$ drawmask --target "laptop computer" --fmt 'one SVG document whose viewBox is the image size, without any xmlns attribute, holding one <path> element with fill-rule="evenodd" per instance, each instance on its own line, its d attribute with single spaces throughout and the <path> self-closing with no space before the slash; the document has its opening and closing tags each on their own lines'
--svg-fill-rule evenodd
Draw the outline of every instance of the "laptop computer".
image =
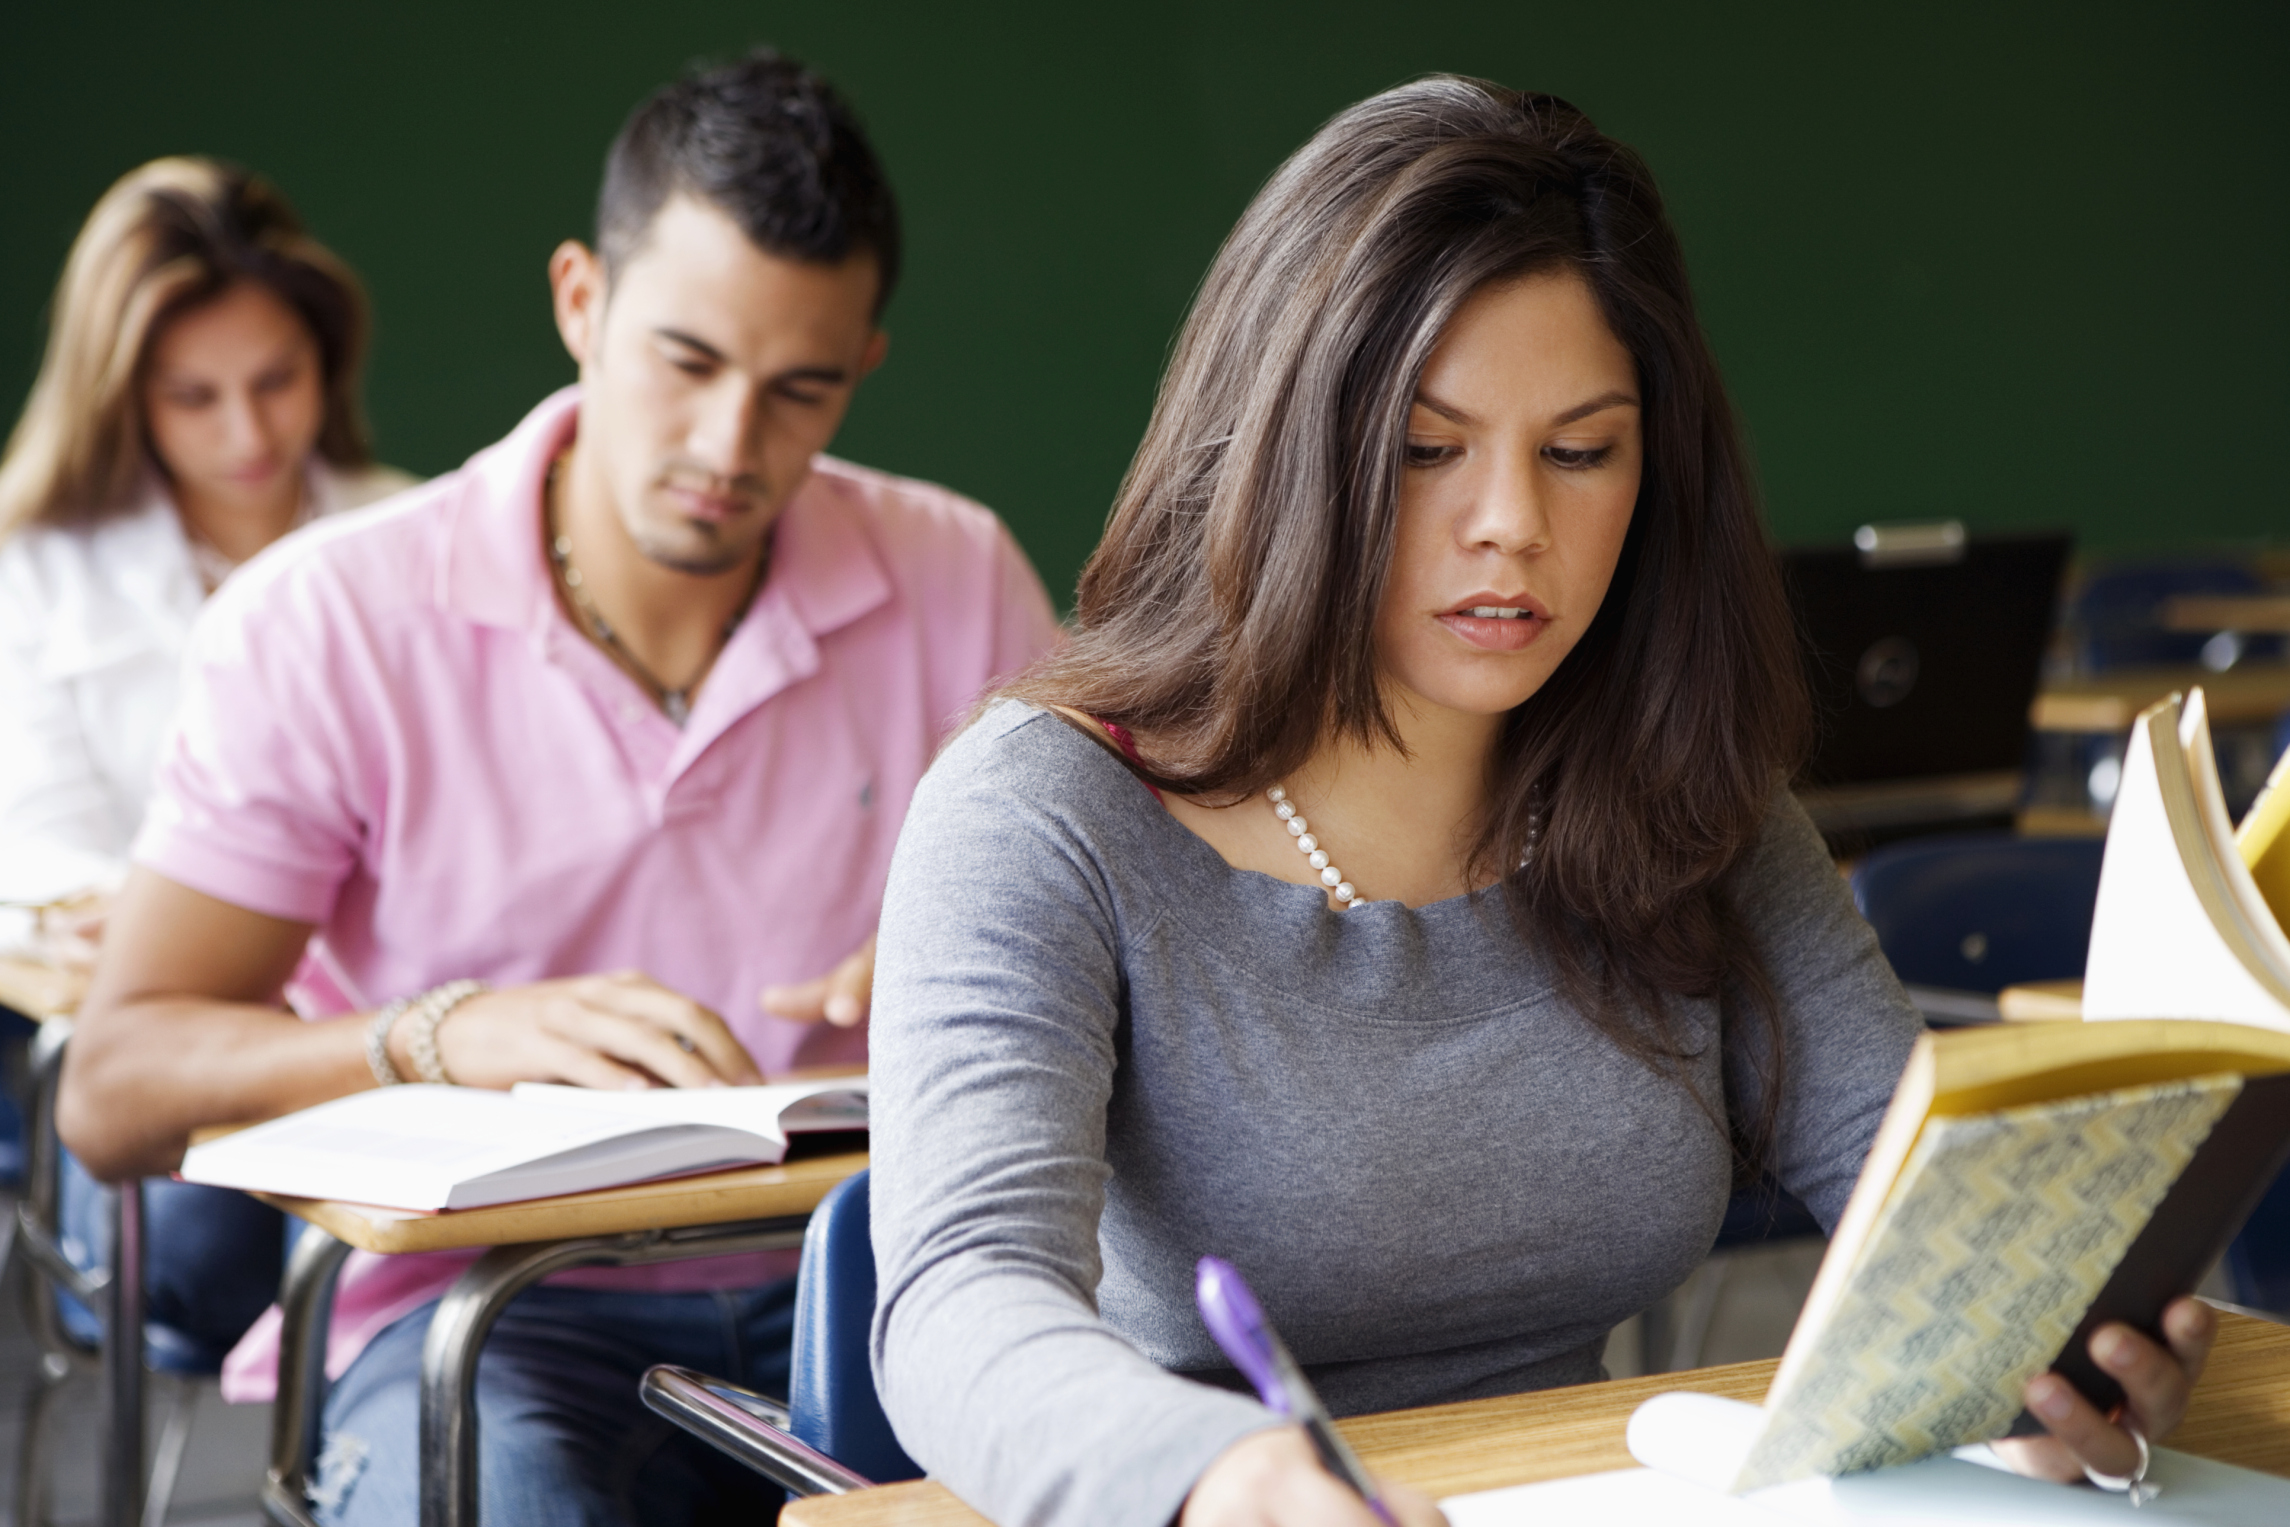
<svg viewBox="0 0 2290 1527">
<path fill-rule="evenodd" d="M 2063 532 L 1970 537 L 1958 521 L 1860 528 L 1852 545 L 1786 549 L 1779 556 L 1799 627 L 1818 726 L 1816 750 L 1798 794 L 1825 834 L 1864 845 L 1910 832 L 2009 818 L 2020 796 L 2031 711 L 2072 538 Z"/>
</svg>

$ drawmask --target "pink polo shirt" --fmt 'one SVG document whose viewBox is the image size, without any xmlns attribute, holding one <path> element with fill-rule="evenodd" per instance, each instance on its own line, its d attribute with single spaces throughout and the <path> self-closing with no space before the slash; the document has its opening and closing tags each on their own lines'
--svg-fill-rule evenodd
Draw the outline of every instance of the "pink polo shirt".
<svg viewBox="0 0 2290 1527">
<path fill-rule="evenodd" d="M 503 985 L 633 967 L 722 1013 L 765 1071 L 864 1058 L 864 1034 L 777 1020 L 756 1008 L 762 987 L 823 975 L 871 933 L 902 813 L 939 743 L 986 684 L 1023 666 L 1055 642 L 1055 617 L 1025 557 L 991 512 L 950 492 L 821 457 L 776 527 L 769 578 L 678 728 L 560 612 L 542 552 L 539 490 L 548 463 L 575 434 L 580 397 L 566 389 L 455 474 L 290 537 L 240 571 L 210 602 L 191 639 L 180 711 L 134 857 L 168 878 L 229 903 L 317 928 L 293 995 L 308 1017 L 356 1011 L 463 976 Z M 448 1286 L 468 1255 L 377 1257 L 359 1253 L 343 1270 L 329 1368 L 337 1374 L 376 1331 Z M 273 1309 L 233 1353 L 224 1377 L 231 1399 L 267 1398 L 274 1385 L 277 1315 Z M 731 1282 L 723 1261 L 587 1275 L 619 1287 L 695 1287 Z"/>
</svg>

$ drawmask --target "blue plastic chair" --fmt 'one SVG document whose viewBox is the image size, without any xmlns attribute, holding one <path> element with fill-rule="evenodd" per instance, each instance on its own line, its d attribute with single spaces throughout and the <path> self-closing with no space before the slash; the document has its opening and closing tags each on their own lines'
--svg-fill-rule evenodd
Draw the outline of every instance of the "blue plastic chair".
<svg viewBox="0 0 2290 1527">
<path fill-rule="evenodd" d="M 2234 562 L 2182 561 L 2124 565 L 2096 573 L 2082 586 L 2070 615 L 2080 667 L 2097 674 L 2129 666 L 2193 664 L 2203 660 L 2205 648 L 2217 633 L 2166 630 L 2161 623 L 2165 603 L 2178 596 L 2261 594 L 2268 585 L 2251 568 Z M 2233 647 L 2233 659 L 2280 656 L 2283 644 L 2279 635 L 2243 635 Z"/>
<path fill-rule="evenodd" d="M 2104 844 L 2101 839 L 2016 837 L 2008 834 L 1956 834 L 1903 840 L 1872 851 L 1853 871 L 1853 895 L 1898 976 L 1907 985 L 1992 995 L 2007 984 L 2081 977 L 2088 947 Z"/>
<path fill-rule="evenodd" d="M 789 1398 L 787 1405 L 711 1376 L 663 1365 L 645 1374 L 641 1392 L 646 1406 L 800 1496 L 834 1494 L 923 1476 L 899 1444 L 875 1392 L 869 1355 L 876 1286 L 869 1227 L 869 1173 L 861 1172 L 834 1187 L 814 1212 L 806 1231 L 799 1272 Z"/>
</svg>

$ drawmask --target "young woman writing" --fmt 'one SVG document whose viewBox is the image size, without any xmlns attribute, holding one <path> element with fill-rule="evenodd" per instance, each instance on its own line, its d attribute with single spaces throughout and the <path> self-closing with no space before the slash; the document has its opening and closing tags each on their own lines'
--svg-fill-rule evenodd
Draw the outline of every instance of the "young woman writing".
<svg viewBox="0 0 2290 1527">
<path fill-rule="evenodd" d="M 1148 432 L 1081 587 L 1072 643 L 1020 681 L 943 755 L 910 809 L 885 907 L 873 1033 L 877 1377 L 901 1440 L 934 1474 L 1004 1523 L 1371 1524 L 1295 1430 L 1240 1394 L 1192 1306 L 1194 1260 L 1210 1252 L 1238 1264 L 1338 1415 L 1592 1381 L 1610 1328 L 1676 1286 L 1707 1253 L 1738 1171 L 1762 1166 L 1834 1224 L 1919 1025 L 1787 784 L 1808 727 L 1791 628 L 1715 366 L 1694 316 L 1681 255 L 1643 163 L 1560 101 L 1442 77 L 1394 90 L 1340 115 L 1273 177 L 1226 244 L 1187 323 Z M 2149 1437 L 2174 1422 L 2208 1333 L 2182 1309 L 2175 1355 L 2138 1339 L 2123 1372 Z M 2057 1429 L 2100 1469 L 2127 1470 L 2131 1439 L 2083 1406 Z M 1402 1521 L 1438 1520 L 1427 1500 L 1393 1489 Z M 2030 1466 L 2072 1475 L 2076 1457 L 2056 1442 Z"/>
</svg>

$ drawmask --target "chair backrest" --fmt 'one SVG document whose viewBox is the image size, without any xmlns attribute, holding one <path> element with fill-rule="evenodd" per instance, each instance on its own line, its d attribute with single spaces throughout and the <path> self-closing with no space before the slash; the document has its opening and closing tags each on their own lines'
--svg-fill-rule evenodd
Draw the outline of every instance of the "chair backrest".
<svg viewBox="0 0 2290 1527">
<path fill-rule="evenodd" d="M 876 1483 L 915 1479 L 925 1472 L 901 1448 L 876 1395 L 869 1356 L 876 1287 L 870 1232 L 869 1173 L 860 1172 L 835 1187 L 815 1210 L 805 1236 L 798 1286 L 790 1384 L 791 1431 L 802 1441 Z"/>
<path fill-rule="evenodd" d="M 1855 900 L 1903 982 L 1987 993 L 2018 982 L 2075 978 L 2084 972 L 2104 844 L 2101 839 L 2023 838 L 2005 834 L 1955 834 L 1906 840 L 1874 850 L 1856 867 L 1852 879 Z"/>
<path fill-rule="evenodd" d="M 2094 674 L 2133 665 L 2189 665 L 2201 660 L 2214 632 L 2169 630 L 2161 623 L 2165 604 L 2177 596 L 2261 594 L 2268 586 L 2254 570 L 2238 563 L 2215 561 L 2162 561 L 2126 564 L 2098 572 L 2086 581 L 2075 602 L 2069 624 L 2075 635 L 2079 664 Z M 2259 635 L 2242 638 L 2235 646 L 2235 656 L 2273 657 L 2280 654 L 2280 637 Z"/>
</svg>

